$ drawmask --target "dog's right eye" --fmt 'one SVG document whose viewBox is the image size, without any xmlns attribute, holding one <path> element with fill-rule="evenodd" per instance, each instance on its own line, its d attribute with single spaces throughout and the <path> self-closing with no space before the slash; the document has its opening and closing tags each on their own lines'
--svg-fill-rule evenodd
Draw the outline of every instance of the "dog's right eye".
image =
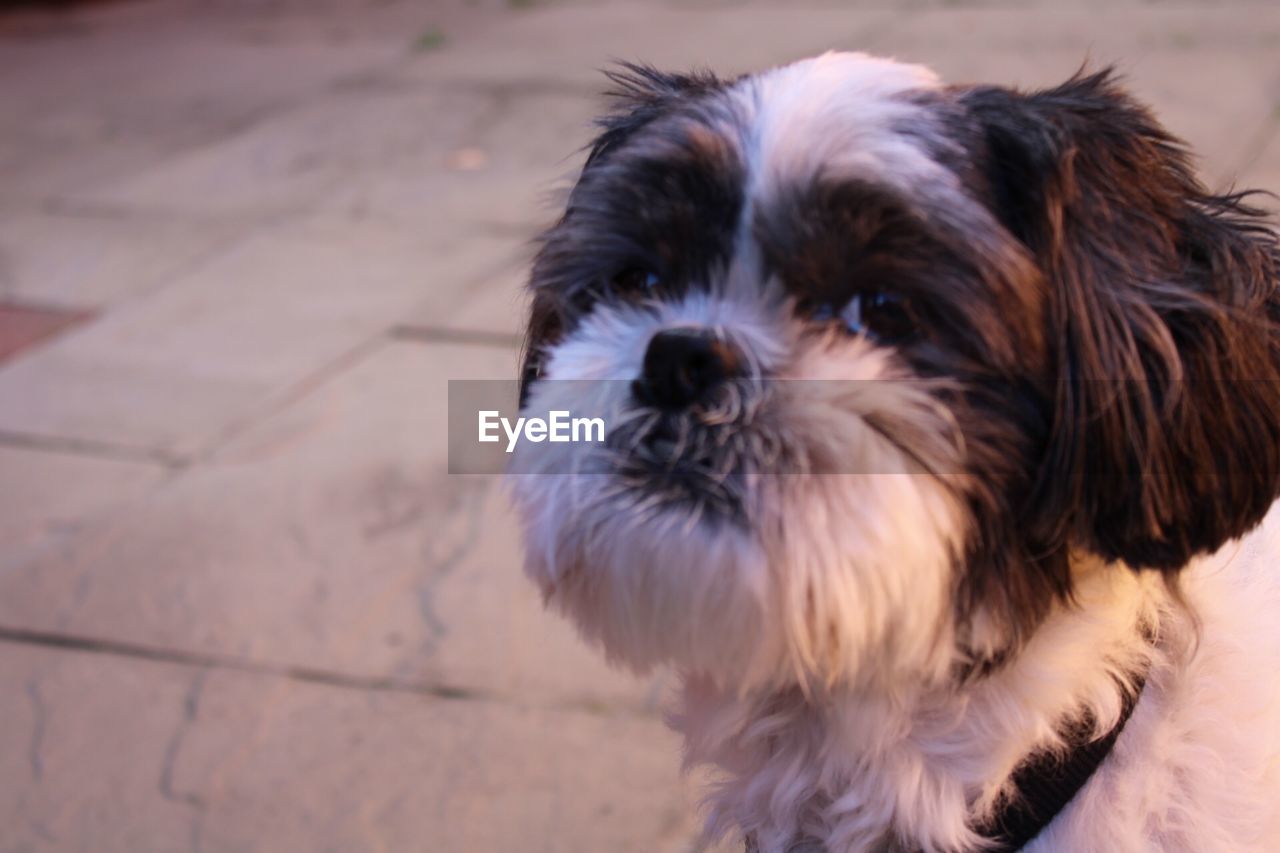
<svg viewBox="0 0 1280 853">
<path fill-rule="evenodd" d="M 612 277 L 611 284 L 617 291 L 630 294 L 641 294 L 657 290 L 661 283 L 661 277 L 654 271 L 640 267 L 634 267 L 623 270 Z"/>
</svg>

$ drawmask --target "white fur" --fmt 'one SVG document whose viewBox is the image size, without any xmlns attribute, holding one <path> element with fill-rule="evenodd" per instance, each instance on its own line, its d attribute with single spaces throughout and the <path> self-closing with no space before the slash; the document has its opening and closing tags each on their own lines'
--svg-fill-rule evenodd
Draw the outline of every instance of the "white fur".
<svg viewBox="0 0 1280 853">
<path fill-rule="evenodd" d="M 751 116 L 746 148 L 751 172 L 749 196 L 760 201 L 781 189 L 807 185 L 822 173 L 869 178 L 913 191 L 947 173 L 912 138 L 895 130 L 896 123 L 917 123 L 924 110 L 903 97 L 907 92 L 935 89 L 940 85 L 935 73 L 922 66 L 905 64 L 864 54 L 831 52 L 744 79 L 737 94 Z"/>
<path fill-rule="evenodd" d="M 1275 669 L 1280 656 L 1280 508 L 1276 504 L 1260 528 L 1211 557 L 1195 561 L 1182 575 L 1186 597 L 1201 624 L 1198 639 L 1188 613 L 1165 606 L 1160 650 L 1139 703 L 1110 756 L 1080 794 L 1028 850 L 1038 852 L 1105 848 L 1138 851 L 1280 851 L 1280 680 Z"/>
<path fill-rule="evenodd" d="M 1280 849 L 1280 683 L 1273 668 L 1280 657 L 1280 584 L 1274 568 L 1280 553 L 1280 509 L 1274 509 L 1262 529 L 1185 569 L 1185 596 L 1200 624 L 1168 595 L 1159 579 L 1113 565 L 1083 564 L 1078 567 L 1079 607 L 1059 607 L 1013 664 L 993 677 L 958 691 L 902 688 L 881 696 L 843 689 L 807 699 L 794 691 L 735 695 L 701 680 L 689 681 L 673 723 L 686 737 L 686 764 L 710 763 L 723 773 L 708 802 L 712 835 L 740 827 L 756 832 L 762 851 L 784 851 L 799 833 L 824 842 L 832 853 L 876 849 L 890 838 L 906 849 L 965 850 L 979 844 L 966 827 L 966 817 L 996 807 L 1017 762 L 1036 749 L 1054 747 L 1058 721 L 1088 708 L 1104 731 L 1114 724 L 1122 703 L 1116 679 L 1129 683 L 1135 670 L 1149 673 L 1138 703 L 1109 757 L 1062 814 L 1027 849 L 1037 851 L 1263 851 Z M 1154 646 L 1141 637 L 1139 622 L 1155 627 L 1160 638 Z"/>
</svg>

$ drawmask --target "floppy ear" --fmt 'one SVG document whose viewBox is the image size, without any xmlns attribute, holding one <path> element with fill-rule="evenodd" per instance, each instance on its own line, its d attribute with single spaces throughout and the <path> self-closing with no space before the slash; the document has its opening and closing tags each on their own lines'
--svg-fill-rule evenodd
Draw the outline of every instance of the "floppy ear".
<svg viewBox="0 0 1280 853">
<path fill-rule="evenodd" d="M 1049 286 L 1048 331 L 1053 372 L 1044 385 L 1052 420 L 1031 506 L 1030 526 L 1036 541 L 1081 547 L 1132 566 L 1174 571 L 1196 554 L 1214 550 L 1258 523 L 1280 490 L 1280 349 L 1277 240 L 1259 210 L 1247 204 L 1247 193 L 1213 195 L 1194 176 L 1182 145 L 1118 87 L 1109 71 L 1075 77 L 1056 89 L 1026 95 L 997 88 L 973 89 L 960 98 L 977 127 L 979 164 L 996 216 L 1033 254 Z"/>
</svg>

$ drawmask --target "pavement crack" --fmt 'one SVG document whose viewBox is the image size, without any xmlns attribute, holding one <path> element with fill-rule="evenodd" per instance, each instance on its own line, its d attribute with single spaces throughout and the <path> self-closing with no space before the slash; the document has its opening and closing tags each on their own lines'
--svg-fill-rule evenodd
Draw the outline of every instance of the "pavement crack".
<svg viewBox="0 0 1280 853">
<path fill-rule="evenodd" d="M 383 335 L 379 332 L 364 339 L 287 387 L 282 389 L 246 415 L 230 423 L 208 440 L 201 449 L 192 456 L 191 462 L 204 462 L 216 457 L 221 449 L 232 443 L 255 426 L 307 396 L 347 369 L 359 363 L 369 356 L 383 344 Z"/>
<path fill-rule="evenodd" d="M 27 696 L 31 704 L 33 717 L 32 728 L 28 749 L 28 759 L 32 777 L 35 782 L 42 781 L 44 768 L 43 752 L 44 740 L 47 724 L 47 708 L 40 691 L 39 682 L 33 678 L 26 683 L 25 687 Z"/>
<path fill-rule="evenodd" d="M 427 508 L 423 494 L 408 481 L 401 471 L 392 470 L 378 477 L 372 488 L 372 506 L 374 518 L 362 527 L 365 541 L 372 541 L 416 525 L 423 519 Z"/>
<path fill-rule="evenodd" d="M 158 783 L 158 790 L 165 800 L 192 807 L 202 811 L 205 807 L 205 802 L 198 794 L 178 791 L 174 786 L 174 768 L 187 734 L 198 718 L 200 700 L 208 672 L 206 668 L 196 673 L 184 698 L 182 716 L 166 747 Z"/>
<path fill-rule="evenodd" d="M 464 344 L 505 349 L 518 349 L 524 337 L 519 334 L 467 329 L 447 328 L 409 324 L 402 324 L 390 328 L 389 337 L 397 340 L 432 344 L 437 343 Z"/>
<path fill-rule="evenodd" d="M 346 690 L 415 696 L 427 699 L 495 703 L 573 711 L 598 716 L 653 717 L 653 710 L 641 704 L 600 702 L 580 697 L 554 701 L 541 701 L 525 696 L 514 696 L 490 689 L 431 681 L 413 680 L 392 675 L 369 675 L 331 670 L 317 667 L 248 659 L 216 653 L 155 647 L 127 641 L 72 635 L 58 632 L 0 626 L 0 643 L 12 643 L 53 650 L 68 651 L 195 668 L 200 670 L 236 672 Z M 196 690 L 188 693 L 181 732 L 198 717 L 200 692 Z M 176 746 L 170 745 L 176 760 L 180 739 Z"/>
<path fill-rule="evenodd" d="M 107 441 L 18 432 L 9 430 L 0 430 L 0 445 L 16 447 L 21 449 L 68 455 L 82 456 L 153 465 L 172 470 L 182 470 L 190 461 L 179 455 L 162 450 L 155 450 Z"/>
<path fill-rule="evenodd" d="M 306 526 L 294 520 L 289 523 L 286 528 L 290 539 L 293 543 L 299 556 L 313 566 L 327 570 L 332 568 L 332 562 L 325 551 L 316 547 Z"/>
<path fill-rule="evenodd" d="M 193 792 L 179 791 L 174 784 L 174 769 L 188 734 L 198 720 L 200 703 L 209 669 L 199 669 L 193 677 L 189 688 L 183 699 L 182 715 L 166 746 L 157 785 L 158 791 L 163 799 L 192 810 L 190 849 L 195 853 L 201 850 L 207 804 L 203 797 Z"/>
<path fill-rule="evenodd" d="M 0 626 L 0 641 L 38 647 L 215 670 L 221 670 L 284 678 L 296 681 L 352 690 L 410 694 L 439 699 L 498 701 L 499 697 L 487 691 L 448 684 L 414 681 L 392 677 L 349 673 L 302 665 L 293 665 L 247 659 L 215 653 L 154 647 L 134 642 L 74 635 L 58 632 Z"/>
<path fill-rule="evenodd" d="M 579 99 L 602 99 L 603 80 L 586 82 L 551 78 L 526 78 L 496 81 L 479 78 L 455 77 L 451 79 L 426 81 L 413 78 L 394 72 L 388 74 L 368 75 L 361 79 L 352 78 L 343 82 L 342 89 L 360 92 L 370 91 L 392 93 L 431 93 L 456 94 L 464 96 L 515 99 L 533 97 Z"/>
<path fill-rule="evenodd" d="M 466 489 L 460 496 L 452 514 L 455 518 L 461 515 L 462 525 L 461 534 L 448 550 L 438 551 L 439 538 L 434 537 L 426 544 L 424 556 L 427 563 L 427 570 L 424 579 L 417 588 L 419 613 L 430 634 L 426 642 L 428 654 L 432 653 L 448 632 L 448 625 L 438 614 L 435 604 L 436 589 L 476 547 L 481 540 L 485 517 L 483 506 L 486 493 L 484 489 Z"/>
</svg>

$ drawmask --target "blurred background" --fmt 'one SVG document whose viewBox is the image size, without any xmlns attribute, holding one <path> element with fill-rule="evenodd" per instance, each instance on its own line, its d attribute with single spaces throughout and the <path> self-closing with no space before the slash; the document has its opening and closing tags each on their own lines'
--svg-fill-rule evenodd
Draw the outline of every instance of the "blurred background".
<svg viewBox="0 0 1280 853">
<path fill-rule="evenodd" d="M 822 2 L 660 2 L 656 0 L 123 0 L 0 7 L 0 851 L 701 851 L 690 783 L 679 775 L 679 744 L 660 721 L 666 681 L 613 674 L 542 606 L 520 572 L 516 531 L 493 478 L 448 476 L 445 463 L 446 380 L 514 376 L 528 242 L 553 214 L 545 199 L 574 172 L 611 58 L 739 73 L 833 48 L 864 50 L 930 64 L 953 82 L 1059 83 L 1085 61 L 1118 63 L 1134 90 L 1195 148 L 1207 183 L 1280 189 L 1280 5 L 1273 2 Z"/>
</svg>

